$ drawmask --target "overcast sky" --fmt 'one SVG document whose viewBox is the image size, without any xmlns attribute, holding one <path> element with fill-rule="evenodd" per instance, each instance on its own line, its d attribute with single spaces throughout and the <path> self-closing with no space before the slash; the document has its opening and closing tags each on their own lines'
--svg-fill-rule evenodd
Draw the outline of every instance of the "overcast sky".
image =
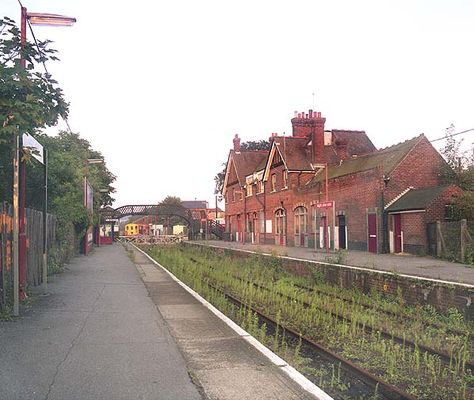
<svg viewBox="0 0 474 400">
<path fill-rule="evenodd" d="M 33 27 L 38 39 L 52 39 L 62 61 L 47 65 L 70 101 L 69 125 L 104 155 L 109 169 L 117 176 L 115 205 L 156 203 L 168 195 L 180 196 L 183 200 L 204 199 L 214 206 L 213 178 L 226 160 L 235 132 L 245 141 L 266 139 L 274 132 L 290 135 L 293 111 L 318 110 L 326 117 L 326 128 L 365 130 L 377 148 L 385 147 L 424 133 L 430 139 L 442 137 L 446 127 L 453 123 L 458 131 L 474 128 L 474 0 L 340 1 L 295 0 L 279 1 L 174 0 L 163 1 L 21 0 L 29 11 L 57 13 L 76 17 L 79 22 L 72 28 Z M 20 11 L 17 0 L 1 0 L 1 14 L 19 20 Z M 474 134 L 463 135 L 466 142 L 474 142 Z"/>
</svg>

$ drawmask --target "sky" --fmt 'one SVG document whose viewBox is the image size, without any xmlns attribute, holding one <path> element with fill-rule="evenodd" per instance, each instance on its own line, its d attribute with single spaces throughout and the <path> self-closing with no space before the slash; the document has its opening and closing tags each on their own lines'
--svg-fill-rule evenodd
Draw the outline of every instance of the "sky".
<svg viewBox="0 0 474 400">
<path fill-rule="evenodd" d="M 357 1 L 283 0 L 266 1 L 188 0 L 161 1 L 21 0 L 28 11 L 62 14 L 77 17 L 77 23 L 71 28 L 34 27 L 36 38 L 53 40 L 61 61 L 48 63 L 48 69 L 58 82 L 70 104 L 69 126 L 104 155 L 107 166 L 117 177 L 114 207 L 129 204 L 155 204 L 170 195 L 186 200 L 207 200 L 214 207 L 214 177 L 226 160 L 236 132 L 244 141 L 268 139 L 272 133 L 291 135 L 291 119 L 296 111 L 319 110 L 326 119 L 325 129 L 365 130 L 377 148 L 387 147 L 423 133 L 431 140 L 444 136 L 446 127 L 454 123 L 456 132 L 474 128 L 474 0 L 361 0 Z M 20 7 L 17 0 L 1 0 L 0 14 L 19 21 Z M 469 144 L 474 142 L 473 131 L 457 137 Z M 54 134 L 66 124 L 61 123 L 47 133 Z M 438 149 L 442 142 L 433 143 Z"/>
</svg>

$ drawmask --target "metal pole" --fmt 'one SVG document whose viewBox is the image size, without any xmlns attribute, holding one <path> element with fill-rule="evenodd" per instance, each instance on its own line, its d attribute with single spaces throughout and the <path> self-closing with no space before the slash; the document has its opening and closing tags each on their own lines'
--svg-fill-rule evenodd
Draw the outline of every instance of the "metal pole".
<svg viewBox="0 0 474 400">
<path fill-rule="evenodd" d="M 14 143 L 13 170 L 13 250 L 12 248 L 13 256 L 13 295 L 14 299 L 13 312 L 13 316 L 19 316 L 19 260 L 18 253 L 19 231 L 19 211 L 18 204 L 19 176 L 19 136 L 15 134 Z"/>
<path fill-rule="evenodd" d="M 13 248 L 18 252 L 18 295 L 20 300 L 24 300 L 26 297 L 26 274 L 27 265 L 25 219 L 25 191 L 26 169 L 26 164 L 22 156 L 21 144 L 22 145 L 21 133 L 19 133 L 17 142 L 18 150 L 17 156 L 18 172 L 17 190 L 18 214 L 18 218 L 16 224 L 18 227 L 18 242 L 17 247 Z M 24 70 L 26 67 L 26 61 L 23 54 L 26 42 L 27 9 L 25 7 L 21 7 L 21 44 L 20 65 Z"/>
<path fill-rule="evenodd" d="M 27 249 L 26 226 L 25 204 L 26 192 L 26 163 L 23 159 L 24 154 L 22 137 L 20 135 L 19 140 L 20 145 L 19 148 L 19 198 L 19 240 L 18 244 L 19 262 L 19 294 L 20 300 L 26 299 L 27 271 Z"/>
<path fill-rule="evenodd" d="M 25 7 L 21 7 L 21 45 L 20 64 L 21 68 L 25 69 L 26 67 L 26 61 L 23 54 L 25 45 L 26 43 L 26 34 L 27 14 L 27 10 Z"/>
<path fill-rule="evenodd" d="M 43 150 L 44 166 L 44 195 L 43 218 L 43 254 L 42 277 L 42 281 L 43 293 L 47 293 L 47 264 L 48 242 L 48 234 L 47 213 L 48 209 L 47 205 L 48 199 L 48 154 L 46 149 Z"/>
</svg>

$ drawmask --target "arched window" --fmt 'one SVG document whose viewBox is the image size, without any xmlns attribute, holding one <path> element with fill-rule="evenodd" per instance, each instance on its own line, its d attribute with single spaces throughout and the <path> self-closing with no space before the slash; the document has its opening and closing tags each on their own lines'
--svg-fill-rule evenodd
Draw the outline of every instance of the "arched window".
<svg viewBox="0 0 474 400">
<path fill-rule="evenodd" d="M 295 224 L 294 222 L 295 230 L 295 246 L 306 246 L 307 222 L 307 209 L 303 206 L 299 206 L 294 210 Z"/>
<path fill-rule="evenodd" d="M 281 209 L 276 210 L 275 215 L 275 244 L 284 245 L 286 245 L 286 212 L 285 210 L 280 208 Z"/>
<path fill-rule="evenodd" d="M 285 168 L 285 170 L 283 170 L 282 176 L 283 184 L 283 188 L 287 188 L 288 186 L 288 172 Z"/>
</svg>

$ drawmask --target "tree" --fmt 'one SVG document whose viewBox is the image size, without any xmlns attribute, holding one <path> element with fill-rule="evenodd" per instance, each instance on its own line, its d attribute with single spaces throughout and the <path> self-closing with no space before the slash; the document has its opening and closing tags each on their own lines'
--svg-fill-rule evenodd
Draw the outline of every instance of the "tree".
<svg viewBox="0 0 474 400">
<path fill-rule="evenodd" d="M 249 141 L 241 143 L 241 150 L 246 151 L 265 150 L 269 150 L 271 146 L 270 141 L 261 139 L 263 140 L 257 141 Z M 214 192 L 218 197 L 219 201 L 221 201 L 223 197 L 222 196 L 225 175 L 227 167 L 227 163 L 222 163 L 222 170 L 216 174 L 214 178 L 215 184 L 215 188 Z"/>
<path fill-rule="evenodd" d="M 271 146 L 270 147 L 270 142 L 267 140 L 261 139 L 263 140 L 257 141 L 247 141 L 242 143 L 241 146 L 241 150 L 247 151 L 260 150 L 269 150 Z"/>
<path fill-rule="evenodd" d="M 55 55 L 56 50 L 49 48 L 50 41 L 40 41 L 36 44 L 26 42 L 22 50 L 20 32 L 13 20 L 6 18 L 0 20 L 0 142 L 9 142 L 11 137 L 15 134 L 29 133 L 33 134 L 46 127 L 56 125 L 59 117 L 67 118 L 68 110 L 68 104 L 64 99 L 62 91 L 49 73 L 35 71 L 35 66 L 44 63 L 49 60 L 59 60 Z M 20 62 L 21 55 L 26 61 L 27 67 L 22 69 Z"/>
<path fill-rule="evenodd" d="M 167 215 L 165 216 L 160 216 L 158 220 L 161 224 L 165 225 L 169 231 L 168 233 L 172 234 L 172 228 L 174 225 L 183 224 L 183 219 L 174 215 Z M 166 196 L 160 203 L 160 205 L 172 206 L 168 208 L 171 212 L 175 207 L 183 208 L 183 205 L 181 203 L 181 199 L 177 196 Z"/>
<path fill-rule="evenodd" d="M 457 218 L 464 219 L 474 220 L 474 146 L 471 146 L 471 149 L 463 151 L 462 146 L 463 140 L 458 140 L 453 136 L 454 132 L 454 124 L 446 129 L 445 135 L 446 141 L 441 153 L 446 161 L 446 164 L 441 168 L 440 175 L 443 183 L 457 185 L 465 191 L 458 197 L 454 206 L 454 213 Z"/>
<path fill-rule="evenodd" d="M 92 158 L 102 158 L 100 152 L 93 150 L 88 141 L 71 132 L 61 132 L 54 138 L 40 132 L 45 128 L 56 125 L 59 117 L 66 118 L 68 113 L 68 104 L 64 99 L 62 91 L 50 74 L 36 71 L 35 67 L 50 60 L 58 60 L 55 50 L 49 48 L 50 41 L 41 41 L 33 45 L 27 41 L 22 49 L 19 29 L 10 18 L 0 19 L 0 201 L 11 201 L 12 192 L 12 163 L 13 137 L 25 133 L 33 135 L 48 151 L 49 156 L 48 175 L 48 211 L 57 217 L 56 236 L 60 253 L 73 254 L 77 244 L 77 238 L 82 237 L 88 226 L 94 222 L 93 217 L 84 206 L 83 181 L 85 175 L 94 189 L 94 209 L 113 203 L 111 195 L 115 190 L 112 185 L 116 177 L 108 170 L 105 164 L 91 165 L 88 169 L 86 160 Z M 43 193 L 43 167 L 26 154 L 27 170 L 26 193 L 26 207 L 43 209 L 43 196 L 37 194 Z M 26 60 L 27 68 L 20 67 L 20 55 Z M 66 258 L 59 254 L 59 262 Z"/>
<path fill-rule="evenodd" d="M 89 142 L 75 133 L 61 131 L 57 136 L 37 135 L 38 139 L 48 150 L 48 211 L 57 217 L 57 240 L 59 244 L 68 255 L 74 254 L 77 238 L 81 238 L 89 226 L 96 223 L 97 213 L 91 214 L 84 205 L 84 197 L 83 188 L 85 175 L 94 192 L 94 207 L 96 211 L 101 207 L 112 204 L 113 200 L 111 196 L 116 190 L 112 185 L 116 177 L 109 171 L 105 163 L 99 164 L 87 165 L 86 159 L 103 158 L 100 152 L 93 150 Z M 43 166 L 33 161 L 28 164 L 26 191 L 26 205 L 30 208 L 43 209 L 43 198 L 37 194 L 43 192 Z"/>
<path fill-rule="evenodd" d="M 168 195 L 159 203 L 162 205 L 172 205 L 181 206 L 182 201 L 181 201 L 180 197 L 176 196 L 172 196 Z"/>
<path fill-rule="evenodd" d="M 20 32 L 13 20 L 6 17 L 0 20 L 0 201 L 11 201 L 12 193 L 11 177 L 12 173 L 12 161 L 14 144 L 13 139 L 15 135 L 29 133 L 35 136 L 42 129 L 56 124 L 60 116 L 65 118 L 68 113 L 68 105 L 63 96 L 62 91 L 48 73 L 42 73 L 34 70 L 35 66 L 50 60 L 57 60 L 56 51 L 49 48 L 50 41 L 39 41 L 37 46 L 27 41 L 22 50 Z M 22 69 L 20 62 L 21 54 L 26 61 L 27 67 Z"/>
</svg>

